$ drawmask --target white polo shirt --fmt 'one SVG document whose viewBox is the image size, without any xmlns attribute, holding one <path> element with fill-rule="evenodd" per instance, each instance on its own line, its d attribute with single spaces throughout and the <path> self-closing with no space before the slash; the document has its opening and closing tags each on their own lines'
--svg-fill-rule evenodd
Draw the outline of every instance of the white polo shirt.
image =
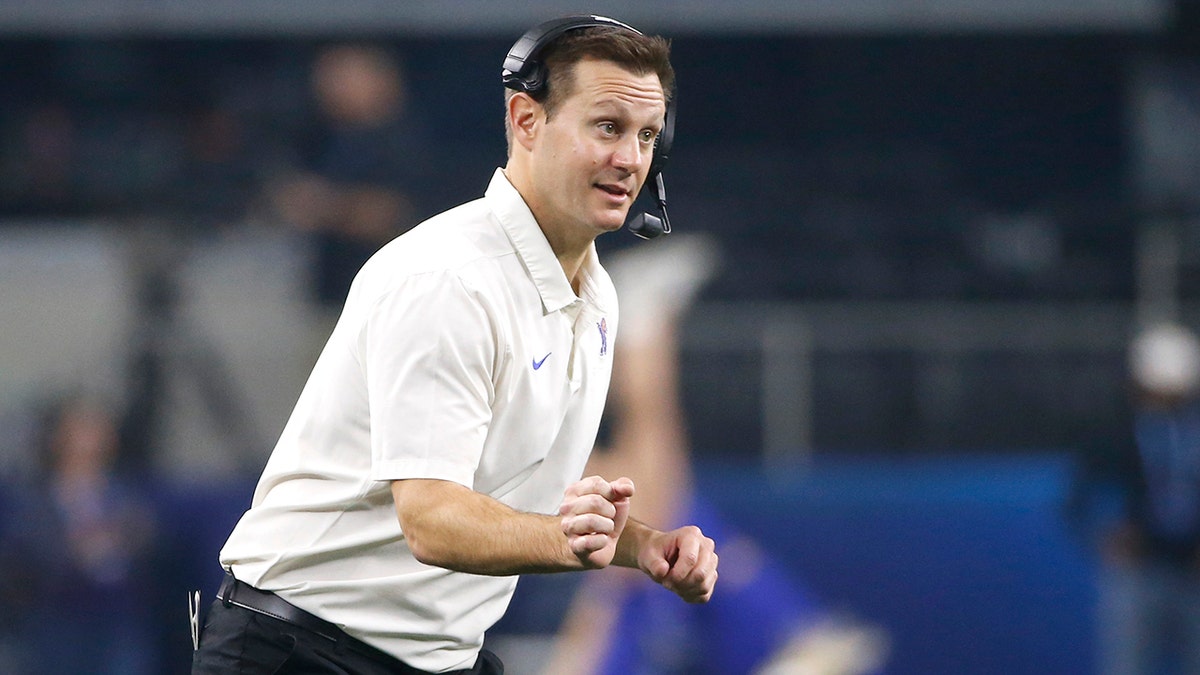
<svg viewBox="0 0 1200 675">
<path fill-rule="evenodd" d="M 418 668 L 436 672 L 472 666 L 487 630 L 506 610 L 518 578 L 477 576 L 424 565 L 413 558 L 395 514 L 389 481 L 410 478 L 444 479 L 464 485 L 522 511 L 555 514 L 567 485 L 579 479 L 595 439 L 610 380 L 612 348 L 617 326 L 615 290 L 592 249 L 586 257 L 578 298 L 527 205 L 498 169 L 484 197 L 436 216 L 383 247 L 358 273 L 342 314 L 303 391 L 258 484 L 253 501 L 221 551 L 220 562 L 239 579 L 281 597 Z"/>
</svg>

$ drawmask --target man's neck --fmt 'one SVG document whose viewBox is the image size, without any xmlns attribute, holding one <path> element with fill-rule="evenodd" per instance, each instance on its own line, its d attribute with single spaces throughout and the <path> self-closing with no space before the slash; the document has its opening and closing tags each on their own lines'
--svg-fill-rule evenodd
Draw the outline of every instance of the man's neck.
<svg viewBox="0 0 1200 675">
<path fill-rule="evenodd" d="M 592 236 L 575 231 L 565 223 L 559 222 L 539 213 L 537 204 L 530 200 L 528 191 L 529 187 L 523 184 L 521 170 L 513 171 L 511 166 L 504 169 L 505 176 L 522 197 L 530 208 L 539 227 L 546 238 L 566 277 L 575 293 L 579 294 L 580 275 L 582 267 L 594 240 Z"/>
<path fill-rule="evenodd" d="M 578 297 L 580 294 L 580 281 L 582 274 L 581 270 L 587 255 L 586 247 L 580 254 L 568 254 L 560 252 L 555 248 L 556 256 L 572 289 Z"/>
</svg>

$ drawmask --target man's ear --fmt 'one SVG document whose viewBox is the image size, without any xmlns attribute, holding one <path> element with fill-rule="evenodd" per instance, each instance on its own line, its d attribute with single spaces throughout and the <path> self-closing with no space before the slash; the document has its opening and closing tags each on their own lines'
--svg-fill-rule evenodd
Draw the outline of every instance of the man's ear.
<svg viewBox="0 0 1200 675">
<path fill-rule="evenodd" d="M 512 130 L 514 142 L 520 145 L 527 150 L 531 149 L 540 125 L 540 120 L 544 119 L 542 106 L 525 92 L 517 92 L 509 98 L 507 104 L 507 112 L 509 124 Z"/>
</svg>

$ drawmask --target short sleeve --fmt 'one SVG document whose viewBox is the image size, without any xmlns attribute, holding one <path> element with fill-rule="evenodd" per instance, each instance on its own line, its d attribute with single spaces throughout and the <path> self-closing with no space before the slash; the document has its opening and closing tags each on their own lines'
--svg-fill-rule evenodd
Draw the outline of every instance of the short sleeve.
<svg viewBox="0 0 1200 675">
<path fill-rule="evenodd" d="M 494 389 L 492 376 L 500 343 L 494 322 L 479 294 L 469 290 L 454 272 L 440 271 L 410 276 L 376 302 L 364 325 L 361 344 L 369 401 L 373 480 L 424 478 L 447 480 L 471 487 L 490 423 Z"/>
</svg>

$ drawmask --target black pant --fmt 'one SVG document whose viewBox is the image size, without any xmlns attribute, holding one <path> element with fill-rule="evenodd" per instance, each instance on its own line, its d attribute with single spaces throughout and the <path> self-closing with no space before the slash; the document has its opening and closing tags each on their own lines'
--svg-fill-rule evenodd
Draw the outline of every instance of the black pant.
<svg viewBox="0 0 1200 675">
<path fill-rule="evenodd" d="M 192 675 L 430 675 L 425 671 L 416 669 L 344 633 L 334 640 L 290 623 L 234 605 L 227 606 L 219 600 L 212 602 L 201 638 L 199 649 L 194 653 Z M 503 666 L 498 657 L 484 649 L 472 669 L 451 671 L 457 675 L 503 675 Z"/>
</svg>

